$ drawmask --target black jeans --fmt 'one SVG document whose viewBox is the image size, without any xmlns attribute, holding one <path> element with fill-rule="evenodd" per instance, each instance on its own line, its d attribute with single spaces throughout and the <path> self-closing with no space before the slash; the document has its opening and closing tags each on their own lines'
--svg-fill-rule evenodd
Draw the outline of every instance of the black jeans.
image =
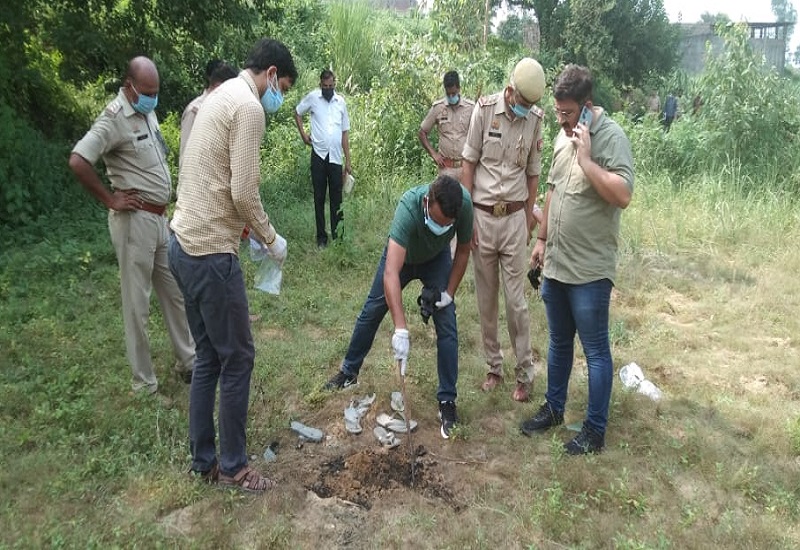
<svg viewBox="0 0 800 550">
<path fill-rule="evenodd" d="M 342 200 L 342 165 L 331 163 L 329 155 L 323 160 L 312 149 L 311 156 L 311 174 L 314 197 L 317 245 L 325 245 L 328 241 L 328 235 L 326 231 L 325 214 L 325 206 L 326 192 L 330 189 L 330 214 L 331 236 L 335 239 L 337 235 L 337 229 L 342 217 L 340 209 Z"/>
</svg>

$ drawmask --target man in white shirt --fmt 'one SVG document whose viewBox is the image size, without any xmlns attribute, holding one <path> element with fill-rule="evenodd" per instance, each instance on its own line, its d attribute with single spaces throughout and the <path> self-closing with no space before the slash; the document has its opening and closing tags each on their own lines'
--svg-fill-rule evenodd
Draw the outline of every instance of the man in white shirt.
<svg viewBox="0 0 800 550">
<path fill-rule="evenodd" d="M 296 107 L 295 120 L 304 144 L 312 146 L 311 159 L 311 174 L 314 194 L 317 246 L 323 247 L 327 246 L 328 236 L 326 229 L 324 205 L 328 188 L 330 191 L 330 216 L 331 236 L 334 240 L 337 235 L 337 229 L 342 217 L 340 209 L 342 197 L 342 183 L 347 174 L 351 173 L 349 138 L 350 123 L 345 101 L 343 97 L 335 92 L 335 74 L 327 69 L 322 71 L 320 78 L 320 88 L 308 93 Z M 310 112 L 311 126 L 310 136 L 304 129 L 303 116 Z"/>
</svg>

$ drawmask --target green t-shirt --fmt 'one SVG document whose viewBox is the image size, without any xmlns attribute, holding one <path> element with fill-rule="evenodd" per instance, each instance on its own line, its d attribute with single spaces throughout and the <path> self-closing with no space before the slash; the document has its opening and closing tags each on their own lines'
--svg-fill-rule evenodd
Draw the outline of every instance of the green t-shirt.
<svg viewBox="0 0 800 550">
<path fill-rule="evenodd" d="M 393 240 L 406 249 L 406 255 L 405 264 L 420 264 L 429 261 L 447 247 L 455 234 L 459 245 L 471 241 L 473 228 L 473 208 L 471 199 L 467 191 L 462 187 L 463 202 L 457 218 L 451 228 L 441 236 L 435 235 L 425 226 L 423 198 L 428 192 L 429 184 L 415 187 L 405 192 L 398 203 L 389 231 L 389 238 Z"/>
<path fill-rule="evenodd" d="M 583 284 L 607 278 L 614 282 L 616 268 L 621 209 L 603 200 L 588 180 L 577 162 L 576 149 L 562 130 L 557 136 L 548 181 L 551 191 L 547 225 L 547 237 L 544 267 L 544 276 L 569 284 Z M 620 126 L 606 115 L 600 108 L 595 108 L 595 119 L 591 127 L 591 159 L 604 169 L 620 175 L 632 193 L 634 183 L 633 160 L 629 141 Z"/>
</svg>

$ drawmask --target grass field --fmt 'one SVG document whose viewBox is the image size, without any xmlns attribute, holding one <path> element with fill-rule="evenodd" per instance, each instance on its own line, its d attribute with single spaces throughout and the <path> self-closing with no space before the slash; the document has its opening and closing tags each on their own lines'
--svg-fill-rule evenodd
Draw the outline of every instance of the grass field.
<svg viewBox="0 0 800 550">
<path fill-rule="evenodd" d="M 154 300 L 150 341 L 163 392 L 176 402 L 169 410 L 149 398 L 129 395 L 129 368 L 125 359 L 116 263 L 101 210 L 76 220 L 53 220 L 35 234 L 2 237 L 0 260 L 0 463 L 0 547 L 127 548 L 785 548 L 800 547 L 800 320 L 800 252 L 800 210 L 795 200 L 773 194 L 745 195 L 734 176 L 721 173 L 676 185 L 665 176 L 638 176 L 633 202 L 623 214 L 621 258 L 610 314 L 615 371 L 634 360 L 666 395 L 660 403 L 624 390 L 616 377 L 605 453 L 593 457 L 566 457 L 561 450 L 567 429 L 528 440 L 516 428 L 541 402 L 546 380 L 540 368 L 530 405 L 512 402 L 510 383 L 488 396 L 477 389 L 484 375 L 471 266 L 456 299 L 461 340 L 458 437 L 446 443 L 438 435 L 434 336 L 414 312 L 419 287 L 412 284 L 403 297 L 411 320 L 412 349 L 408 400 L 420 425 L 415 437 L 437 460 L 437 472 L 460 504 L 454 507 L 404 487 L 384 491 L 369 510 L 309 494 L 307 476 L 332 455 L 376 446 L 369 434 L 348 437 L 341 428 L 341 411 L 351 396 L 317 391 L 340 362 L 380 253 L 395 200 L 408 182 L 395 182 L 378 194 L 358 193 L 348 201 L 346 239 L 321 252 L 314 247 L 312 199 L 272 209 L 269 189 L 265 206 L 290 244 L 282 294 L 275 297 L 251 291 L 251 309 L 264 317 L 253 328 L 258 349 L 251 393 L 249 445 L 254 464 L 279 481 L 279 487 L 262 498 L 221 491 L 187 480 L 187 388 L 169 374 L 172 353 Z M 362 371 L 358 393 L 376 392 L 384 405 L 396 385 L 389 348 L 391 325 L 386 322 Z M 579 354 L 571 383 L 566 424 L 582 419 L 587 393 L 585 364 Z M 322 428 L 329 437 L 322 445 L 297 447 L 288 425 L 298 419 Z M 543 305 L 531 294 L 533 344 L 542 354 L 547 350 Z M 281 441 L 277 462 L 266 466 L 260 456 L 268 442 Z M 514 358 L 504 333 L 507 374 Z M 250 279 L 254 266 L 242 255 Z"/>
</svg>

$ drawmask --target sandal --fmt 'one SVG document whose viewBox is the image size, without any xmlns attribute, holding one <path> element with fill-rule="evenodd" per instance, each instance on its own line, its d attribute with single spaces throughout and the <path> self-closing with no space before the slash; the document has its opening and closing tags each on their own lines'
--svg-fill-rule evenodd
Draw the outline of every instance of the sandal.
<svg viewBox="0 0 800 550">
<path fill-rule="evenodd" d="M 405 418 L 403 413 L 396 413 L 391 416 L 383 412 L 382 414 L 378 415 L 376 419 L 377 424 L 382 427 L 397 433 L 407 433 L 407 428 Z M 409 425 L 410 431 L 414 431 L 417 426 L 417 422 L 414 420 L 409 420 Z"/>
<path fill-rule="evenodd" d="M 401 444 L 401 440 L 395 436 L 395 434 L 379 426 L 374 428 L 373 432 L 376 437 L 382 446 L 387 449 L 391 449 L 396 447 Z"/>
<path fill-rule="evenodd" d="M 229 488 L 235 488 L 250 493 L 262 493 L 267 490 L 276 486 L 275 482 L 263 476 L 257 471 L 248 466 L 244 466 L 237 474 L 232 477 L 220 473 L 218 477 L 218 482 L 219 486 Z"/>
</svg>

